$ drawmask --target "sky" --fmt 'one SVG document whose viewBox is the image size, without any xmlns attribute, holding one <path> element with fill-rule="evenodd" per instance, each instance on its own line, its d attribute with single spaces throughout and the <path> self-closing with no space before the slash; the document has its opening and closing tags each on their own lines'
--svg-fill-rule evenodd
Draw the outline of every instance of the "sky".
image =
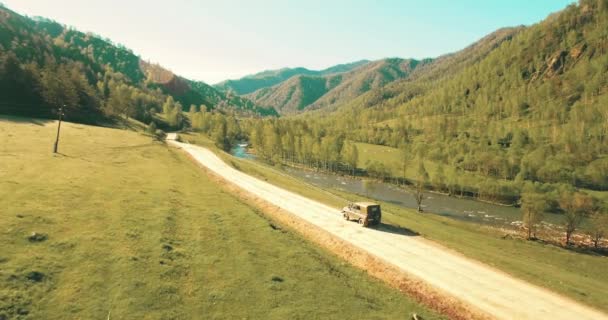
<svg viewBox="0 0 608 320">
<path fill-rule="evenodd" d="M 389 57 L 416 58 L 434 57 L 459 50 L 497 29 L 502 27 L 534 24 L 575 1 L 569 0 L 375 0 L 184 0 L 161 1 L 126 0 L 0 0 L 10 9 L 29 16 L 43 16 L 86 32 L 92 32 L 108 38 L 129 48 L 144 59 L 161 65 L 184 77 L 213 84 L 228 79 L 234 79 L 257 72 L 286 67 L 306 67 L 312 69 L 323 69 L 333 65 L 366 59 L 373 60 Z"/>
</svg>

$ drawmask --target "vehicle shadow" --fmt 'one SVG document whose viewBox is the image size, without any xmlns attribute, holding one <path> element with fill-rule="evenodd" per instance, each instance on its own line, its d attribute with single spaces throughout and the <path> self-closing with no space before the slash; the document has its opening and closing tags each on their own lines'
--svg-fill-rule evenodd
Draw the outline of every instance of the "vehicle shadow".
<svg viewBox="0 0 608 320">
<path fill-rule="evenodd" d="M 537 238 L 529 240 L 531 241 L 545 245 L 549 246 L 553 246 L 559 248 L 572 252 L 586 255 L 602 257 L 608 257 L 608 247 L 602 247 L 596 248 L 578 244 L 567 246 L 563 245 L 563 243 L 554 241 L 549 241 Z"/>
<path fill-rule="evenodd" d="M 608 249 L 604 248 L 598 248 L 578 247 L 563 247 L 567 250 L 582 254 L 601 257 L 608 257 Z"/>
<path fill-rule="evenodd" d="M 421 235 L 417 232 L 412 230 L 398 225 L 394 225 L 382 223 L 379 223 L 381 224 L 372 228 L 374 229 L 383 232 L 402 235 L 407 236 L 419 236 Z"/>
</svg>

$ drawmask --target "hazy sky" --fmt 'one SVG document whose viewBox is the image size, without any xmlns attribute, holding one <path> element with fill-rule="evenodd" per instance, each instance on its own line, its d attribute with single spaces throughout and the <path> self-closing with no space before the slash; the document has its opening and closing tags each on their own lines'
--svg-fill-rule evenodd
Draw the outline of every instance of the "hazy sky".
<svg viewBox="0 0 608 320">
<path fill-rule="evenodd" d="M 22 14 L 48 17 L 86 32 L 90 31 L 109 38 L 130 48 L 144 59 L 156 62 L 183 76 L 212 83 L 264 70 L 300 66 L 317 69 L 362 59 L 378 59 L 386 57 L 433 57 L 461 49 L 487 34 L 501 27 L 536 23 L 551 13 L 566 7 L 573 0 L 420 0 L 416 1 L 398 0 L 202 0 L 145 1 L 141 0 L 0 0 L 8 7 Z"/>
</svg>

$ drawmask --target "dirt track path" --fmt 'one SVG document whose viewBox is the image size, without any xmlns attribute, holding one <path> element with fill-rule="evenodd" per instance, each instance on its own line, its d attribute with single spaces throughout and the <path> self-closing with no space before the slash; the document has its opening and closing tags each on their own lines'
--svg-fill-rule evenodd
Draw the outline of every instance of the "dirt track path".
<svg viewBox="0 0 608 320">
<path fill-rule="evenodd" d="M 173 145 L 180 147 L 201 164 L 220 176 L 230 181 L 244 190 L 273 204 L 351 244 L 358 247 L 412 275 L 454 297 L 498 319 L 550 319 L 554 320 L 589 319 L 608 319 L 607 315 L 544 289 L 530 284 L 460 255 L 418 236 L 407 236 L 369 228 L 362 228 L 357 224 L 344 221 L 341 216 L 339 210 L 280 188 L 236 170 L 226 164 L 212 152 L 202 147 L 171 141 Z"/>
</svg>

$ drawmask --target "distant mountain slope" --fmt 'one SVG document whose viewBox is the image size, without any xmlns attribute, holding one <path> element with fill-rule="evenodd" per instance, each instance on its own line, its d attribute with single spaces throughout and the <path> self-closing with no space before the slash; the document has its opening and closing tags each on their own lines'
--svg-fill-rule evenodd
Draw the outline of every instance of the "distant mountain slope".
<svg viewBox="0 0 608 320">
<path fill-rule="evenodd" d="M 237 108 L 240 112 L 251 113 L 266 116 L 266 115 L 275 116 L 279 114 L 272 108 L 263 108 L 256 105 L 251 101 L 245 98 L 229 93 L 222 92 L 203 82 L 190 80 L 174 74 L 170 71 L 165 69 L 161 66 L 143 61 L 140 61 L 140 65 L 146 76 L 146 81 L 154 87 L 159 87 L 166 93 L 171 95 L 185 107 L 192 105 L 200 106 L 204 105 L 211 109 L 216 107 L 221 108 Z"/>
<path fill-rule="evenodd" d="M 486 36 L 462 50 L 432 59 L 423 60 L 408 76 L 389 83 L 385 86 L 376 88 L 358 96 L 347 99 L 342 99 L 339 104 L 335 103 L 333 108 L 319 108 L 323 100 L 313 106 L 308 110 L 323 114 L 340 109 L 347 111 L 351 109 L 360 109 L 379 104 L 395 106 L 403 103 L 432 88 L 434 82 L 454 76 L 466 68 L 478 63 L 503 44 L 511 40 L 526 28 L 520 26 L 512 28 L 502 28 Z"/>
<path fill-rule="evenodd" d="M 374 62 L 364 66 L 350 73 L 344 75 L 344 80 L 337 86 L 310 105 L 308 109 L 315 109 L 326 108 L 330 106 L 335 106 L 353 99 L 360 95 L 375 89 L 381 88 L 388 84 L 398 80 L 407 78 L 419 68 L 428 64 L 433 60 L 429 59 L 421 61 L 410 59 L 405 59 L 394 58 L 390 59 L 386 59 Z"/>
<path fill-rule="evenodd" d="M 322 77 L 297 75 L 291 78 L 277 86 L 268 88 L 264 88 L 245 96 L 249 99 L 254 101 L 259 104 L 267 106 L 271 106 L 281 114 L 292 113 L 301 110 L 321 97 L 334 87 L 336 83 L 341 81 L 343 75 L 337 75 L 326 78 Z"/>
<path fill-rule="evenodd" d="M 271 87 L 289 79 L 294 76 L 322 76 L 337 73 L 347 72 L 370 62 L 367 60 L 362 60 L 356 62 L 338 65 L 319 71 L 311 70 L 304 68 L 285 68 L 277 70 L 271 70 L 265 71 L 236 80 L 227 80 L 214 85 L 215 88 L 224 91 L 232 91 L 238 95 L 244 95 L 263 88 Z"/>
<path fill-rule="evenodd" d="M 275 110 L 260 108 L 244 98 L 229 96 L 203 83 L 191 81 L 175 75 L 159 66 L 151 67 L 130 50 L 91 33 L 83 33 L 47 19 L 24 17 L 0 5 L 0 113 L 19 114 L 43 117 L 49 116 L 60 107 L 66 105 L 66 118 L 78 121 L 91 121 L 108 116 L 119 115 L 136 118 L 145 122 L 151 121 L 153 114 L 162 110 L 162 106 L 170 96 L 174 102 L 180 102 L 181 108 L 186 109 L 192 104 L 197 106 L 204 104 L 209 109 L 220 109 L 243 114 L 276 115 Z"/>
<path fill-rule="evenodd" d="M 348 72 L 318 76 L 311 76 L 301 75 L 295 76 L 273 87 L 261 89 L 245 96 L 258 105 L 275 108 L 280 114 L 290 114 L 306 109 L 322 108 L 345 102 L 373 89 L 379 88 L 393 81 L 407 77 L 420 65 L 424 65 L 427 61 L 422 62 L 410 59 L 391 58 L 367 63 Z"/>
<path fill-rule="evenodd" d="M 491 33 L 467 47 L 459 51 L 437 57 L 433 61 L 417 69 L 410 77 L 411 80 L 436 79 L 452 75 L 463 68 L 477 62 L 496 49 L 505 41 L 509 41 L 517 34 L 525 29 L 523 26 L 508 28 L 502 28 Z"/>
<path fill-rule="evenodd" d="M 466 193 L 490 200 L 517 201 L 522 192 L 538 192 L 549 196 L 549 205 L 556 211 L 558 196 L 573 187 L 603 191 L 608 190 L 608 64 L 608 0 L 582 0 L 532 26 L 499 30 L 460 52 L 444 56 L 416 69 L 408 78 L 371 91 L 340 105 L 335 112 L 318 111 L 303 114 L 297 119 L 305 121 L 307 128 L 327 128 L 324 134 L 331 136 L 343 135 L 349 140 L 401 148 L 411 154 L 410 160 L 421 158 L 444 167 L 446 175 L 437 177 L 436 188 L 444 191 L 454 186 Z M 286 128 L 296 127 L 294 123 L 280 124 Z M 322 141 L 322 137 L 313 137 L 310 141 Z M 478 177 L 465 178 L 469 173 Z"/>
</svg>

